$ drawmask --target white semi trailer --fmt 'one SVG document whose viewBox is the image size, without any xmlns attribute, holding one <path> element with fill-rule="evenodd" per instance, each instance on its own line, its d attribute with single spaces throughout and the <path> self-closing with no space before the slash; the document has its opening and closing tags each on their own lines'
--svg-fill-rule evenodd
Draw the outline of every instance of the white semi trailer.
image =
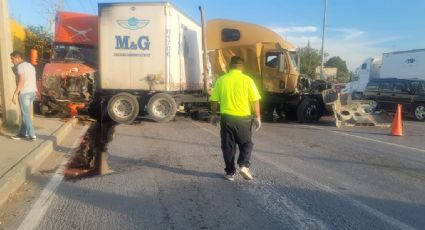
<svg viewBox="0 0 425 230">
<path fill-rule="evenodd" d="M 127 123 L 133 121 L 140 111 L 146 110 L 151 118 L 156 121 L 169 121 L 175 116 L 178 105 L 182 103 L 190 103 L 200 101 L 207 101 L 203 92 L 204 82 L 202 75 L 202 31 L 201 26 L 178 10 L 172 4 L 166 3 L 100 3 L 99 8 L 99 71 L 97 79 L 96 94 L 96 99 L 105 98 L 108 115 L 114 120 L 120 123 Z"/>
<path fill-rule="evenodd" d="M 391 78 L 410 79 L 412 78 L 425 79 L 425 49 L 416 49 L 414 50 L 402 51 L 386 53 L 383 53 L 382 58 L 382 65 L 380 73 L 380 78 Z"/>
</svg>

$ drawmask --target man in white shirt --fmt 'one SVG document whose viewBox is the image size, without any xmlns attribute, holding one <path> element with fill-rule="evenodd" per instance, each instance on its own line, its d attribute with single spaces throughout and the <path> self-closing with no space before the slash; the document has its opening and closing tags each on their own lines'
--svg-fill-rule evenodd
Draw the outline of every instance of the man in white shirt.
<svg viewBox="0 0 425 230">
<path fill-rule="evenodd" d="M 21 123 L 19 133 L 15 136 L 10 137 L 16 140 L 27 139 L 31 141 L 35 141 L 36 137 L 32 122 L 30 117 L 30 113 L 37 89 L 36 86 L 36 74 L 34 66 L 27 62 L 23 61 L 23 55 L 20 51 L 15 51 L 10 54 L 12 63 L 14 64 L 17 70 L 18 80 L 17 85 L 12 98 L 12 103 L 16 104 L 19 99 L 19 103 L 21 112 Z"/>
</svg>

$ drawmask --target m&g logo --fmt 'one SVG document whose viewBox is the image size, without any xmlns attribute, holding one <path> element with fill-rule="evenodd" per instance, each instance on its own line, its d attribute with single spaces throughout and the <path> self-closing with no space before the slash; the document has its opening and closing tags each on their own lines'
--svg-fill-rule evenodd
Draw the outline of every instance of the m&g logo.
<svg viewBox="0 0 425 230">
<path fill-rule="evenodd" d="M 150 44 L 149 37 L 147 36 L 140 36 L 137 40 L 133 41 L 130 40 L 130 36 L 125 36 L 115 35 L 116 43 L 115 49 L 119 49 L 140 50 L 149 50 Z"/>
<path fill-rule="evenodd" d="M 116 44 L 115 49 L 134 50 L 149 50 L 150 44 L 149 37 L 147 36 L 141 36 L 134 40 L 130 40 L 130 36 L 125 36 L 117 35 L 115 36 Z M 138 30 L 142 29 L 148 25 L 150 21 L 148 20 L 139 19 L 135 17 L 131 17 L 131 18 L 124 20 L 117 20 L 117 24 L 123 28 L 125 29 L 132 30 Z"/>
</svg>

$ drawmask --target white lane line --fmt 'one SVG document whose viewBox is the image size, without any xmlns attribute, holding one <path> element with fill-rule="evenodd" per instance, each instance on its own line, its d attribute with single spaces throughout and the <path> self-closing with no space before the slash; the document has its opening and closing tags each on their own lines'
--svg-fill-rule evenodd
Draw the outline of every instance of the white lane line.
<svg viewBox="0 0 425 230">
<path fill-rule="evenodd" d="M 303 126 L 319 130 L 323 130 L 339 134 L 365 140 L 388 145 L 411 150 L 420 152 L 425 153 L 425 149 L 422 149 L 408 146 L 404 145 L 397 144 L 388 142 L 365 137 L 355 135 L 333 130 L 328 130 L 326 129 L 313 126 L 305 125 L 301 125 Z"/>
<path fill-rule="evenodd" d="M 334 194 L 339 197 L 344 199 L 349 202 L 354 206 L 363 210 L 376 217 L 382 221 L 387 223 L 395 227 L 401 229 L 410 230 L 414 230 L 416 229 L 405 223 L 400 221 L 377 210 L 357 200 L 334 189 L 315 180 L 309 178 L 303 174 L 296 172 L 288 167 L 284 167 L 276 162 L 265 157 L 260 154 L 256 154 L 254 157 L 259 159 L 264 162 L 268 163 L 274 166 L 280 170 L 286 173 L 291 174 L 324 191 L 330 193 Z M 219 135 L 194 122 L 192 123 L 204 130 L 216 136 Z M 312 126 L 304 125 L 305 126 L 321 130 L 326 130 L 324 129 L 320 129 L 316 127 Z M 356 136 L 355 137 L 361 138 L 363 137 Z M 387 143 L 386 141 L 382 143 Z M 391 142 L 387 144 L 392 144 Z M 407 145 L 403 147 L 408 147 Z M 304 217 L 307 219 L 309 217 Z M 373 141 L 373 139 L 369 139 Z"/>
<path fill-rule="evenodd" d="M 261 185 L 256 183 L 254 187 L 248 187 L 248 192 L 256 196 L 263 205 L 265 209 L 280 217 L 284 217 L 288 216 L 292 219 L 299 225 L 300 229 L 318 229 L 322 230 L 329 229 L 321 220 L 317 219 L 312 216 L 307 212 L 298 206 L 293 203 L 290 198 L 282 194 L 277 193 L 271 186 L 265 184 Z M 220 137 L 218 133 L 206 128 L 200 124 L 192 121 L 192 124 L 213 135 L 217 137 Z"/>
<path fill-rule="evenodd" d="M 41 220 L 44 216 L 48 209 L 52 200 L 53 200 L 54 194 L 57 188 L 63 179 L 64 176 L 63 172 L 70 158 L 65 158 L 61 163 L 59 167 L 56 171 L 54 176 L 51 179 L 47 185 L 43 190 L 40 196 L 31 209 L 17 230 L 31 230 L 37 228 Z M 84 127 L 80 133 L 79 136 L 72 145 L 68 153 L 69 154 L 76 148 L 81 141 L 81 137 L 87 132 L 88 127 Z"/>
</svg>

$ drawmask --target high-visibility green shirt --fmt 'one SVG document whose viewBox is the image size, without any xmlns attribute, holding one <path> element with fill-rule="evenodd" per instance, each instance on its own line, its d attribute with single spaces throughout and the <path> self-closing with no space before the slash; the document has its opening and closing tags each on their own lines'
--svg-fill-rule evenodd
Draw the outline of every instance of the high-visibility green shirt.
<svg viewBox="0 0 425 230">
<path fill-rule="evenodd" d="M 253 80 L 247 75 L 243 74 L 241 70 L 233 69 L 226 74 L 218 78 L 216 82 L 211 96 L 209 101 L 214 101 L 220 103 L 220 113 L 225 114 L 236 116 L 247 116 L 251 115 L 251 102 L 258 101 L 261 97 Z"/>
</svg>

